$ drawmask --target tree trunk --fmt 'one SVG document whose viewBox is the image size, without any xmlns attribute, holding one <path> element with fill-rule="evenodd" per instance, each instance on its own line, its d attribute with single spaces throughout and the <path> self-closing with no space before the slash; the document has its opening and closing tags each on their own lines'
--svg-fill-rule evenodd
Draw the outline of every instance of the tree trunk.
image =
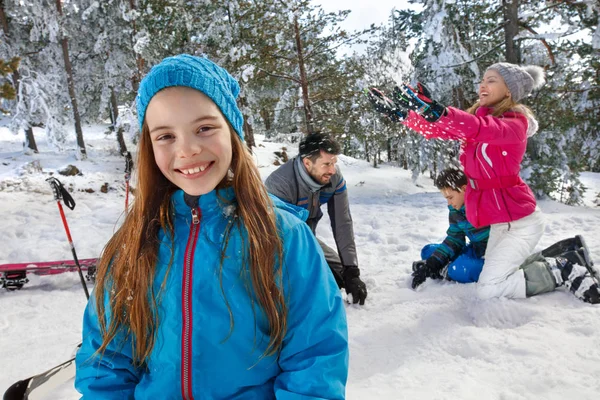
<svg viewBox="0 0 600 400">
<path fill-rule="evenodd" d="M 248 116 L 244 114 L 244 121 L 243 126 L 245 141 L 248 148 L 252 151 L 253 147 L 255 147 L 255 142 L 253 134 L 253 130 L 252 126 L 248 122 Z"/>
<path fill-rule="evenodd" d="M 2 28 L 5 35 L 8 36 L 8 32 L 9 30 L 7 18 L 6 19 L 4 0 L 0 0 L 0 23 L 2 24 Z"/>
<path fill-rule="evenodd" d="M 309 98 L 308 87 L 308 83 L 304 59 L 301 37 L 297 17 L 294 17 L 294 27 L 296 46 L 297 52 L 301 86 L 306 127 L 306 133 L 309 134 L 313 133 L 313 118 L 311 106 Z"/>
<path fill-rule="evenodd" d="M 260 114 L 263 121 L 265 127 L 265 131 L 268 132 L 271 130 L 271 117 L 269 111 L 266 109 L 264 108 L 260 110 Z"/>
<path fill-rule="evenodd" d="M 27 128 L 25 128 L 25 145 L 35 153 L 39 153 L 33 132 L 31 127 L 27 121 Z M 9 39 L 9 28 L 8 21 L 6 17 L 4 0 L 0 0 L 0 21 L 5 37 Z M 13 77 L 13 82 L 17 96 L 19 95 L 20 87 L 20 75 L 17 69 L 12 75 Z M 25 96 L 25 93 L 22 94 Z"/>
<path fill-rule="evenodd" d="M 28 126 L 28 127 L 24 129 L 25 133 L 25 143 L 27 147 L 35 153 L 39 153 L 35 139 L 33 132 L 32 126 Z"/>
<path fill-rule="evenodd" d="M 392 161 L 392 155 L 391 138 L 388 138 L 387 143 L 387 158 L 388 162 Z"/>
<path fill-rule="evenodd" d="M 65 69 L 67 76 L 67 81 L 69 94 L 73 111 L 77 143 L 80 153 L 83 158 L 87 158 L 87 156 L 81 125 L 80 117 L 77 104 L 74 85 L 73 73 L 69 55 L 68 40 L 64 33 L 61 42 Z M 59 15 L 62 19 L 62 9 L 61 0 L 56 0 L 56 4 Z"/>
<path fill-rule="evenodd" d="M 243 115 L 243 120 L 244 120 L 242 129 L 243 129 L 245 141 L 247 146 L 250 150 L 255 146 L 255 142 L 253 134 L 253 128 L 249 122 L 249 117 L 244 111 L 248 109 L 248 102 L 243 93 L 243 89 L 241 86 L 240 91 L 241 95 L 239 96 L 238 101 L 240 109 Z"/>
<path fill-rule="evenodd" d="M 119 114 L 117 100 L 116 95 L 113 88 L 111 88 L 111 99 L 110 97 L 111 105 L 111 120 L 115 122 L 113 122 L 113 130 L 116 131 L 116 136 L 119 148 L 119 153 L 122 155 L 126 155 L 128 151 L 125 141 L 124 142 L 123 129 L 121 125 L 117 126 L 117 123 Z"/>
<path fill-rule="evenodd" d="M 518 34 L 519 30 L 518 10 L 519 0 L 503 0 L 502 3 L 504 20 L 506 24 L 504 29 L 505 35 L 505 53 L 507 62 L 515 64 L 520 64 L 521 60 L 520 47 L 518 43 L 514 41 L 514 37 Z"/>
<path fill-rule="evenodd" d="M 141 78 L 144 66 L 144 59 L 138 54 L 136 54 L 136 72 L 132 78 L 132 87 L 134 92 L 137 92 Z M 132 46 L 134 43 L 134 39 L 137 33 L 137 27 L 134 18 L 132 21 Z M 129 0 L 131 10 L 136 10 L 135 0 Z"/>
</svg>

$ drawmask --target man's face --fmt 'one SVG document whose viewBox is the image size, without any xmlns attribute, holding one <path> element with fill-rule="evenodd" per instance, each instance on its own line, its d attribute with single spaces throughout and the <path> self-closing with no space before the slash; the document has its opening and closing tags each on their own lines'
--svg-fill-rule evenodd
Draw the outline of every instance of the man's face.
<svg viewBox="0 0 600 400">
<path fill-rule="evenodd" d="M 460 189 L 460 191 L 457 191 L 450 188 L 446 188 L 439 190 L 446 199 L 449 206 L 452 206 L 455 210 L 460 210 L 464 204 L 464 200 L 466 185 L 463 185 Z"/>
<path fill-rule="evenodd" d="M 336 173 L 335 165 L 338 160 L 337 155 L 327 153 L 321 150 L 320 155 L 313 163 L 309 158 L 304 158 L 303 162 L 309 175 L 317 182 L 322 185 L 325 185 L 329 183 L 332 175 Z"/>
</svg>

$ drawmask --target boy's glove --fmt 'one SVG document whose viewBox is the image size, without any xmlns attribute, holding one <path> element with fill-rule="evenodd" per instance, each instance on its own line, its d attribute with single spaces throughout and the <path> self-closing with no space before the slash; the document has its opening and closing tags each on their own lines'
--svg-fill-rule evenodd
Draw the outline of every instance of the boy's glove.
<svg viewBox="0 0 600 400">
<path fill-rule="evenodd" d="M 359 277 L 360 273 L 359 268 L 354 266 L 344 268 L 343 276 L 345 289 L 347 294 L 352 294 L 353 304 L 359 303 L 360 305 L 364 305 L 367 297 L 367 291 L 365 283 Z"/>
<path fill-rule="evenodd" d="M 394 88 L 394 101 L 397 106 L 403 105 L 405 107 L 416 112 L 429 122 L 436 122 L 444 115 L 446 115 L 446 107 L 435 100 L 432 99 L 430 92 L 426 86 L 419 82 L 418 82 L 415 89 L 407 84 Z"/>
<path fill-rule="evenodd" d="M 405 107 L 399 107 L 394 101 L 389 98 L 380 90 L 376 88 L 365 89 L 368 98 L 371 103 L 376 111 L 382 114 L 388 118 L 393 122 L 399 122 L 403 121 L 406 117 L 408 113 L 409 109 Z"/>
<path fill-rule="evenodd" d="M 443 265 L 436 259 L 431 257 L 426 260 L 421 260 L 413 262 L 412 267 L 413 272 L 412 275 L 413 279 L 411 285 L 414 290 L 423 283 L 425 282 L 426 278 L 439 279 L 443 279 L 442 273 Z"/>
</svg>

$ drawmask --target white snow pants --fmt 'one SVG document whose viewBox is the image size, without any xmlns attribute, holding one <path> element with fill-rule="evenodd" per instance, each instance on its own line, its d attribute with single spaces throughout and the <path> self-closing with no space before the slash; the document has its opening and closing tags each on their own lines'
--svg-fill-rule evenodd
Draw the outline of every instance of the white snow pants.
<svg viewBox="0 0 600 400">
<path fill-rule="evenodd" d="M 537 206 L 535 211 L 530 215 L 515 221 L 508 223 L 493 224 L 490 228 L 490 233 L 485 258 L 484 265 L 477 284 L 477 293 L 479 298 L 486 299 L 499 297 L 516 298 L 526 298 L 526 283 L 523 270 L 519 268 L 523 261 L 532 254 L 543 233 L 545 225 L 545 219 Z"/>
</svg>

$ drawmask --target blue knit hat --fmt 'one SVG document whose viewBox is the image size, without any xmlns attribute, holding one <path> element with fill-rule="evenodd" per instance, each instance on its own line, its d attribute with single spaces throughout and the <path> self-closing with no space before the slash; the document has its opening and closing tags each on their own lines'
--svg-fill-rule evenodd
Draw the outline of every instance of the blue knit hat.
<svg viewBox="0 0 600 400">
<path fill-rule="evenodd" d="M 205 94 L 215 103 L 232 126 L 240 138 L 244 141 L 243 122 L 243 116 L 237 105 L 236 100 L 240 90 L 238 82 L 224 69 L 214 63 L 207 58 L 183 54 L 166 58 L 152 68 L 148 74 L 141 81 L 136 99 L 138 119 L 141 132 L 148 105 L 152 98 L 161 90 L 168 87 L 181 86 L 195 89 Z"/>
</svg>

